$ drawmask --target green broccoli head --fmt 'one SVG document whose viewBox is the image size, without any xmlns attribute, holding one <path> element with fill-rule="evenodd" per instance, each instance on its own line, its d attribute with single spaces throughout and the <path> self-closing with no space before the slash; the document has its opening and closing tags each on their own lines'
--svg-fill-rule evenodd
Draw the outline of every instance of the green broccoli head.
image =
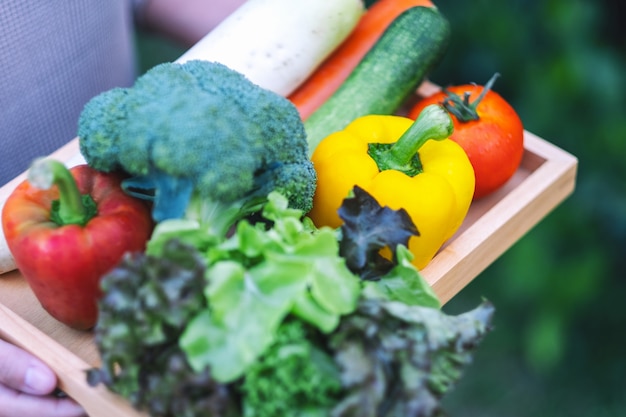
<svg viewBox="0 0 626 417">
<path fill-rule="evenodd" d="M 85 158 L 101 171 L 110 172 L 120 168 L 117 158 L 119 151 L 118 144 L 122 125 L 126 119 L 126 100 L 129 90 L 121 88 L 114 88 L 95 97 L 86 104 L 80 116 L 78 126 L 78 135 L 81 139 L 79 143 L 81 152 Z"/>
<path fill-rule="evenodd" d="M 303 157 L 302 152 L 308 153 L 308 144 L 306 140 L 306 132 L 299 113 L 295 106 L 288 100 L 247 80 L 244 75 L 215 62 L 209 65 L 204 61 L 191 61 L 183 65 L 183 70 L 197 80 L 199 87 L 211 95 L 231 97 L 243 111 L 247 114 L 251 121 L 263 129 L 263 137 L 270 146 L 266 146 L 262 156 L 269 163 L 276 160 L 284 162 L 300 162 Z"/>
<path fill-rule="evenodd" d="M 306 212 L 311 208 L 316 179 L 314 170 L 309 158 L 305 130 L 297 110 L 289 100 L 252 83 L 241 74 L 221 64 L 204 61 L 190 61 L 184 64 L 170 63 L 158 65 L 139 78 L 133 87 L 117 93 L 107 92 L 90 100 L 79 120 L 79 135 L 81 151 L 88 163 L 97 169 L 108 171 L 120 168 L 132 176 L 124 183 L 129 192 L 154 200 L 153 215 L 156 221 L 183 217 L 193 198 L 216 203 L 222 208 L 234 205 L 242 206 L 240 214 L 245 216 L 248 207 L 256 207 L 249 202 L 262 200 L 272 191 L 278 191 L 288 197 L 291 205 Z"/>
</svg>

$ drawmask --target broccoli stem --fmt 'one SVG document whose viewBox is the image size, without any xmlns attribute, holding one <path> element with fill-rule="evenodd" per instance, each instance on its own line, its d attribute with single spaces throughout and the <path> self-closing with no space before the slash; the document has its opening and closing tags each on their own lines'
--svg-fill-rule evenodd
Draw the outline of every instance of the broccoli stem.
<svg viewBox="0 0 626 417">
<path fill-rule="evenodd" d="M 175 177 L 156 170 L 144 176 L 137 176 L 125 179 L 122 183 L 122 187 L 127 194 L 139 198 L 153 202 L 152 216 L 154 221 L 158 223 L 165 220 L 182 218 L 190 201 L 193 191 L 193 183 L 191 179 L 180 177 Z"/>
<path fill-rule="evenodd" d="M 96 204 L 88 194 L 82 195 L 71 172 L 65 165 L 58 161 L 49 159 L 36 159 L 30 167 L 28 174 L 28 180 L 34 187 L 47 190 L 56 185 L 59 191 L 59 200 L 55 200 L 52 204 L 51 211 L 51 220 L 60 226 L 74 224 L 84 226 L 97 214 Z"/>
</svg>

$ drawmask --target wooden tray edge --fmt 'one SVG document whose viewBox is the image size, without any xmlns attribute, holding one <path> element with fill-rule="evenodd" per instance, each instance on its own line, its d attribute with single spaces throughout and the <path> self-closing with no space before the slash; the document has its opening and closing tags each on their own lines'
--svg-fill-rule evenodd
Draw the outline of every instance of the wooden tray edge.
<svg viewBox="0 0 626 417">
<path fill-rule="evenodd" d="M 80 404 L 90 416 L 148 417 L 133 408 L 126 400 L 110 391 L 103 384 L 96 387 L 90 387 L 86 382 L 85 372 L 91 367 L 60 344 L 15 313 L 0 303 L 0 337 L 5 340 L 35 355 L 45 363 L 56 373 L 59 383 L 59 388 Z"/>
<path fill-rule="evenodd" d="M 543 163 L 522 182 L 448 245 L 436 256 L 422 272 L 444 304 L 453 297 L 563 201 L 574 191 L 578 164 L 577 158 L 563 150 L 525 130 L 525 147 L 527 151 L 544 159 Z"/>
</svg>

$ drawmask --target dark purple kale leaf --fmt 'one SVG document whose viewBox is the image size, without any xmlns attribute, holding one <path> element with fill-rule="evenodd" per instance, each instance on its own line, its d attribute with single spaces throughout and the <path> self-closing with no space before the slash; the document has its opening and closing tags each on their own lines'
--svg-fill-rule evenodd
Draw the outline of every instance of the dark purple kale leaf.
<svg viewBox="0 0 626 417">
<path fill-rule="evenodd" d="M 341 228 L 340 255 L 345 258 L 348 268 L 363 279 L 368 280 L 377 280 L 386 274 L 394 267 L 396 248 L 399 244 L 408 246 L 409 237 L 419 235 L 418 231 L 405 209 L 395 210 L 388 207 L 382 207 L 373 197 L 360 187 L 355 186 L 353 190 L 353 196 L 346 198 L 343 202 L 338 213 L 343 222 Z M 386 258 L 379 253 L 386 246 L 393 255 L 392 261 Z"/>
</svg>

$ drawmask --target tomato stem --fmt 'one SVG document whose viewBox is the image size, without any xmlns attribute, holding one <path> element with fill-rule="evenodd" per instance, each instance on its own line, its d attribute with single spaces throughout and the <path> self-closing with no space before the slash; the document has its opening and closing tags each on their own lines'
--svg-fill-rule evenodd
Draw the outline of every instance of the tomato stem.
<svg viewBox="0 0 626 417">
<path fill-rule="evenodd" d="M 492 87 L 500 73 L 495 73 L 485 85 L 482 89 L 480 95 L 472 102 L 469 101 L 472 92 L 467 91 L 463 93 L 463 97 L 451 92 L 444 88 L 443 90 L 447 96 L 442 104 L 447 111 L 454 116 L 461 122 L 467 122 L 480 119 L 477 110 L 478 106 L 487 93 Z"/>
<path fill-rule="evenodd" d="M 428 140 L 442 140 L 447 138 L 452 134 L 454 127 L 450 114 L 440 105 L 434 104 L 424 108 L 414 122 L 394 144 L 370 144 L 369 153 L 376 163 L 381 171 L 391 169 L 400 171 L 410 176 L 414 176 L 423 171 L 418 151 Z"/>
<path fill-rule="evenodd" d="M 41 158 L 34 161 L 28 172 L 28 180 L 34 187 L 42 189 L 49 189 L 54 185 L 58 186 L 59 194 L 59 200 L 53 201 L 51 209 L 51 220 L 61 226 L 72 224 L 84 225 L 95 215 L 96 207 L 95 203 L 89 195 L 81 195 L 74 178 L 68 168 L 59 161 Z"/>
</svg>

